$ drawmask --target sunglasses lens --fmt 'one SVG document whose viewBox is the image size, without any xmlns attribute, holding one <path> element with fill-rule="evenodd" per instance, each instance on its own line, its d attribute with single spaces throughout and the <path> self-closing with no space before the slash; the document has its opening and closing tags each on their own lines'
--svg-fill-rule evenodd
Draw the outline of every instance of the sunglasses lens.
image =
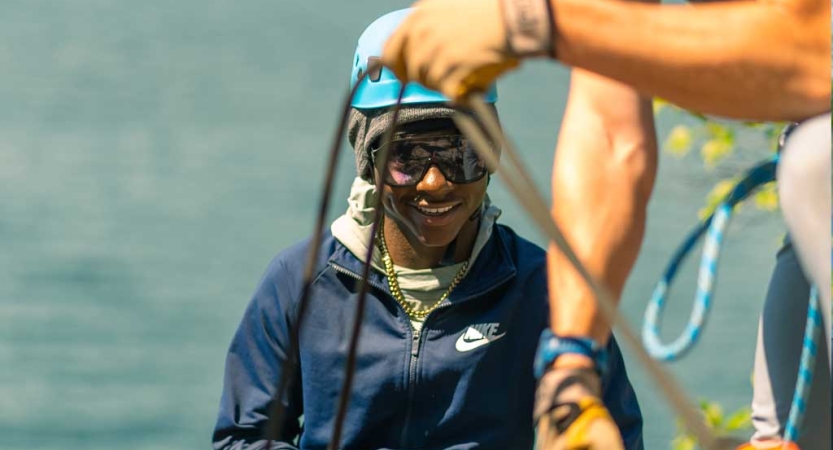
<svg viewBox="0 0 833 450">
<path fill-rule="evenodd" d="M 471 182 L 478 180 L 486 174 L 486 167 L 484 162 L 476 153 L 473 148 L 467 147 L 458 151 L 445 152 L 436 154 L 436 163 L 448 181 L 459 184 Z"/>
<path fill-rule="evenodd" d="M 408 141 L 394 141 L 391 146 L 389 151 L 385 182 L 390 185 L 395 186 L 405 186 L 417 184 L 422 174 L 424 167 L 431 158 L 431 153 L 418 146 L 413 145 Z"/>
<path fill-rule="evenodd" d="M 459 136 L 425 139 L 410 139 L 394 141 L 391 146 L 385 179 L 386 183 L 393 186 L 411 186 L 419 183 L 430 165 L 436 165 L 447 180 L 457 184 L 469 183 L 480 179 L 486 174 L 487 170 L 484 162 L 479 157 L 467 140 Z"/>
</svg>

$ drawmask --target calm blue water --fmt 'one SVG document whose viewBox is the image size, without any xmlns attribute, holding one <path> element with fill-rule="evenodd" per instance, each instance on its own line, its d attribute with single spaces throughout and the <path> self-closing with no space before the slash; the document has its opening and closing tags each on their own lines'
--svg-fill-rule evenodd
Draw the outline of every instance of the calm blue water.
<svg viewBox="0 0 833 450">
<path fill-rule="evenodd" d="M 408 2 L 291 0 L 209 1 L 3 0 L 0 15 L 0 449 L 207 449 L 218 401 L 225 350 L 257 280 L 272 255 L 310 232 L 325 154 L 346 85 L 355 38 L 373 18 Z M 715 311 L 703 342 L 689 358 L 670 367 L 693 396 L 718 399 L 731 409 L 747 404 L 756 318 L 782 226 L 776 217 L 746 209 L 735 223 L 724 257 Z M 639 320 L 653 281 L 691 223 L 717 173 L 704 180 L 696 154 L 680 160 L 663 156 L 643 254 L 625 295 L 624 310 L 632 320 Z M 506 127 L 522 149 L 540 186 L 547 186 L 556 129 L 566 97 L 568 72 L 551 64 L 536 63 L 509 77 L 501 86 L 501 113 Z M 651 380 L 633 363 L 630 370 L 643 404 L 649 448 L 667 449 L 675 427 Z M 506 211 L 502 220 L 540 243 L 542 239 L 497 181 L 491 186 L 493 200 Z M 666 324 L 675 331 L 688 313 L 693 275 L 681 281 Z M 353 170 L 351 154 L 342 159 L 333 216 L 342 211 Z M 663 115 L 660 130 L 663 136 L 680 117 Z"/>
</svg>

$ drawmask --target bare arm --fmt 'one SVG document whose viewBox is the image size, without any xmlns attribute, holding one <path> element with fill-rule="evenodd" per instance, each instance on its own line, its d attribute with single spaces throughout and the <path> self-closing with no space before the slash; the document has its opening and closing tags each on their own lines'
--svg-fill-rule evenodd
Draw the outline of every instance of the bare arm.
<svg viewBox="0 0 833 450">
<path fill-rule="evenodd" d="M 663 97 L 681 106 L 706 113 L 738 118 L 768 120 L 794 120 L 808 117 L 830 110 L 831 62 L 830 3 L 825 0 L 787 0 L 737 1 L 691 5 L 659 5 L 623 2 L 615 0 L 550 0 L 555 12 L 556 24 L 556 55 L 564 63 L 605 75 L 630 85 L 647 94 Z"/>
<path fill-rule="evenodd" d="M 573 69 L 570 91 L 556 151 L 552 179 L 553 203 L 552 214 L 578 257 L 593 277 L 607 285 L 617 300 L 638 254 L 644 231 L 646 205 L 652 189 L 656 170 L 656 143 L 650 99 L 642 97 L 631 87 L 580 69 Z M 589 337 L 600 343 L 608 342 L 611 327 L 601 317 L 596 300 L 581 277 L 554 244 L 548 252 L 548 279 L 550 290 L 551 327 L 556 336 Z M 580 397 L 597 396 L 590 382 L 576 384 L 594 363 L 589 357 L 573 353 L 560 355 L 553 364 L 555 369 L 541 379 L 536 396 L 536 411 L 546 407 L 551 394 L 555 403 L 574 402 Z M 541 418 L 537 426 L 539 447 L 543 449 L 564 448 L 564 441 L 587 442 L 586 448 L 599 449 L 621 448 L 622 439 L 613 424 L 601 417 L 592 420 L 594 431 L 583 436 L 582 427 L 559 428 L 555 423 L 563 423 L 556 408 Z"/>
<path fill-rule="evenodd" d="M 632 88 L 609 79 L 578 69 L 573 69 L 569 97 L 555 155 L 552 180 L 553 200 L 553 216 L 589 272 L 607 285 L 617 300 L 639 252 L 644 228 L 646 206 L 652 190 L 656 172 L 657 146 L 650 100 L 639 96 Z M 571 265 L 553 245 L 549 253 L 549 275 L 551 298 L 551 324 L 556 334 L 564 336 L 590 336 L 603 343 L 609 336 L 609 326 L 601 321 L 593 295 Z"/>
</svg>

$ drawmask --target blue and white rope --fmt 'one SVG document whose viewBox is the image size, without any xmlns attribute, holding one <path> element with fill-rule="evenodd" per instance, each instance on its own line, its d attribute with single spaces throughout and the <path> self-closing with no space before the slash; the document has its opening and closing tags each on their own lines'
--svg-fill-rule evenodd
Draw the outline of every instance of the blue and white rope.
<svg viewBox="0 0 833 450">
<path fill-rule="evenodd" d="M 704 327 L 709 313 L 723 237 L 734 207 L 750 195 L 756 188 L 774 180 L 778 161 L 776 157 L 752 168 L 717 207 L 713 213 L 699 224 L 688 236 L 675 253 L 655 289 L 645 314 L 643 330 L 643 343 L 651 356 L 661 361 L 672 361 L 681 357 L 697 343 Z M 699 271 L 695 302 L 691 315 L 683 333 L 669 344 L 662 343 L 659 336 L 659 326 L 660 316 L 666 301 L 666 296 L 679 267 L 704 233 L 707 233 Z M 818 292 L 814 287 L 810 299 L 798 377 L 784 436 L 785 441 L 793 442 L 798 438 L 805 412 L 817 356 L 816 339 L 823 325 L 818 300 Z"/>
<path fill-rule="evenodd" d="M 806 408 L 806 404 L 812 383 L 813 374 L 815 367 L 818 348 L 816 342 L 822 328 L 822 319 L 818 297 L 818 291 L 814 288 L 811 293 L 808 310 L 808 319 L 806 325 L 799 370 L 794 394 L 784 434 L 784 440 L 788 442 L 794 442 L 798 439 Z"/>
<path fill-rule="evenodd" d="M 714 288 L 720 250 L 723 240 L 734 206 L 745 199 L 758 187 L 774 180 L 778 157 L 777 156 L 750 169 L 709 217 L 700 222 L 674 254 L 669 264 L 655 288 L 645 314 L 642 336 L 644 345 L 653 358 L 663 361 L 674 361 L 689 351 L 698 340 L 707 320 Z M 666 302 L 666 296 L 681 264 L 705 232 L 706 236 L 699 272 L 695 301 L 690 318 L 682 334 L 669 344 L 664 344 L 660 338 L 659 324 L 661 314 Z"/>
</svg>

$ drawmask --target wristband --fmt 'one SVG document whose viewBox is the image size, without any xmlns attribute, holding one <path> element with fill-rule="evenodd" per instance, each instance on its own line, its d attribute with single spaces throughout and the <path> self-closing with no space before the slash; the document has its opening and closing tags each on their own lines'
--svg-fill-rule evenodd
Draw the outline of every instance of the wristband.
<svg viewBox="0 0 833 450">
<path fill-rule="evenodd" d="M 607 369 L 608 363 L 608 353 L 606 349 L 593 340 L 588 338 L 566 337 L 557 337 L 548 327 L 541 334 L 534 362 L 534 373 L 537 379 L 540 379 L 552 365 L 558 357 L 564 354 L 577 354 L 585 356 L 591 359 L 594 363 L 595 369 L 600 375 L 604 375 Z"/>
<path fill-rule="evenodd" d="M 554 34 L 554 13 L 548 0 L 500 0 L 507 36 L 507 43 L 510 51 L 513 55 L 521 57 L 530 56 L 548 56 L 555 59 Z"/>
</svg>

